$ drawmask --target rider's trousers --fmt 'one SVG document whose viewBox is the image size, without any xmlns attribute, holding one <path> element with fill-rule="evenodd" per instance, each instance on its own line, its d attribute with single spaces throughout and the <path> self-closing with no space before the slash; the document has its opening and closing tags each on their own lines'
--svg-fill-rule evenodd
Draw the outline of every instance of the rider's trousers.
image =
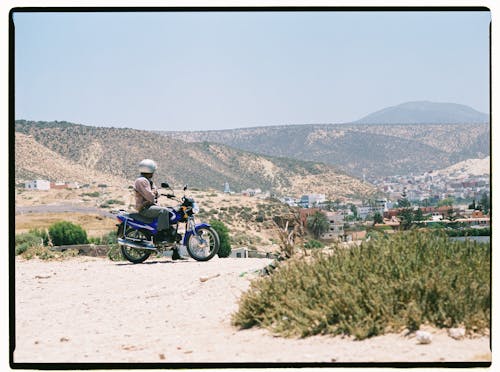
<svg viewBox="0 0 500 372">
<path fill-rule="evenodd" d="M 169 223 L 169 209 L 167 208 L 153 205 L 147 208 L 146 208 L 139 212 L 143 216 L 149 218 L 154 218 L 158 217 L 158 227 L 157 227 L 159 231 L 168 229 L 170 224 Z"/>
</svg>

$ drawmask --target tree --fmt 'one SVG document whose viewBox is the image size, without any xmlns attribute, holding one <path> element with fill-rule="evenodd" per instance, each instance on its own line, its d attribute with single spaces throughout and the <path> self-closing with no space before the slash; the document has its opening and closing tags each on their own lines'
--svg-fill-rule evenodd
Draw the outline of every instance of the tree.
<svg viewBox="0 0 500 372">
<path fill-rule="evenodd" d="M 473 201 L 469 206 L 468 204 L 468 209 L 476 210 L 476 203 L 474 198 Z"/>
<path fill-rule="evenodd" d="M 337 211 L 342 203 L 342 201 L 341 200 L 337 198 L 334 202 L 334 206 Z"/>
<path fill-rule="evenodd" d="M 411 206 L 411 204 L 407 198 L 407 196 L 406 189 L 404 189 L 402 194 L 402 198 L 398 200 L 398 206 L 401 208 L 407 208 Z"/>
<path fill-rule="evenodd" d="M 429 199 L 430 198 L 426 198 L 422 200 L 421 205 L 425 207 L 426 207 L 430 206 L 431 202 Z"/>
<path fill-rule="evenodd" d="M 439 207 L 446 206 L 452 207 L 453 205 L 454 199 L 452 197 L 448 197 L 448 198 L 443 199 L 439 201 L 438 202 L 437 206 Z"/>
<path fill-rule="evenodd" d="M 352 212 L 354 216 L 354 219 L 357 219 L 358 217 L 358 212 L 356 206 L 354 204 L 350 204 L 350 209 Z"/>
<path fill-rule="evenodd" d="M 376 211 L 378 212 L 375 212 L 374 217 L 374 225 L 377 224 L 382 224 L 383 222 L 383 217 L 380 213 L 380 212 Z"/>
<path fill-rule="evenodd" d="M 400 228 L 404 230 L 409 230 L 412 225 L 414 216 L 413 212 L 411 208 L 405 208 L 400 211 L 399 215 L 400 221 Z"/>
<path fill-rule="evenodd" d="M 329 229 L 330 224 L 326 216 L 322 212 L 317 211 L 312 215 L 307 218 L 306 223 L 308 229 L 317 239 Z"/>
<path fill-rule="evenodd" d="M 484 192 L 480 200 L 480 206 L 482 207 L 482 211 L 486 214 L 489 212 L 490 206 L 490 199 L 486 192 Z"/>
<path fill-rule="evenodd" d="M 84 229 L 80 226 L 67 221 L 61 221 L 55 223 L 49 227 L 49 235 L 54 245 L 58 246 L 63 245 L 69 245 L 84 244 L 88 243 L 87 234 Z"/>
<path fill-rule="evenodd" d="M 419 207 L 414 213 L 414 221 L 420 222 L 424 220 L 426 218 L 424 218 L 422 210 Z"/>
<path fill-rule="evenodd" d="M 217 255 L 222 258 L 227 257 L 231 254 L 231 247 L 229 234 L 229 230 L 223 222 L 218 220 L 210 220 L 210 224 L 218 234 L 220 242 L 220 246 Z"/>
</svg>

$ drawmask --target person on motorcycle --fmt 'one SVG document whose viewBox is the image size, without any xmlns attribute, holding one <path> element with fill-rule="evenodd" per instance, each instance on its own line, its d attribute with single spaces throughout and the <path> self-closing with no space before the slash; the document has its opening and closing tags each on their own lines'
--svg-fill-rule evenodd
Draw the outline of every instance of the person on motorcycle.
<svg viewBox="0 0 500 372">
<path fill-rule="evenodd" d="M 170 210 L 157 204 L 157 199 L 159 195 L 158 191 L 152 179 L 157 167 L 156 162 L 150 159 L 144 159 L 139 164 L 139 168 L 140 176 L 136 179 L 134 184 L 136 209 L 137 209 L 140 215 L 149 218 L 158 218 L 158 241 L 167 242 L 174 242 L 176 237 L 176 233 L 174 229 L 170 227 L 169 214 L 170 216 Z M 174 248 L 173 258 L 177 259 L 180 257 L 176 248 Z"/>
</svg>

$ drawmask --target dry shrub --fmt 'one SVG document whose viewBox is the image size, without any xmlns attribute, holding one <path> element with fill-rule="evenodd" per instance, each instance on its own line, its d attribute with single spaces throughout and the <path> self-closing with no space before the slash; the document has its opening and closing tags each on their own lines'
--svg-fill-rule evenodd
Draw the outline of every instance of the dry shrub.
<svg viewBox="0 0 500 372">
<path fill-rule="evenodd" d="M 399 331 L 405 328 L 415 330 L 424 323 L 443 328 L 463 326 L 470 332 L 480 332 L 490 327 L 490 246 L 469 241 L 463 242 L 451 241 L 447 237 L 418 231 L 383 236 L 347 249 L 336 249 L 332 255 L 315 252 L 306 260 L 295 257 L 284 262 L 273 274 L 252 282 L 250 289 L 240 298 L 239 309 L 232 317 L 233 324 L 245 328 L 257 325 L 284 336 L 308 336 L 317 334 L 350 335 L 360 339 L 382 334 L 388 331 Z"/>
<path fill-rule="evenodd" d="M 46 246 L 40 245 L 35 245 L 28 248 L 27 250 L 20 254 L 23 258 L 27 259 L 31 259 L 36 258 L 44 260 L 54 260 L 77 256 L 79 253 L 77 249 L 68 249 L 64 251 L 55 251 Z"/>
</svg>

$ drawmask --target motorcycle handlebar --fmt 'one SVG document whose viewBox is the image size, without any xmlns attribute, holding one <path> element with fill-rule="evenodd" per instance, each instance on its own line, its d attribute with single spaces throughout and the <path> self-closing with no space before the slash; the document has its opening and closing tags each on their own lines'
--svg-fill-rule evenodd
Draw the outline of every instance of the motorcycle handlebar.
<svg viewBox="0 0 500 372">
<path fill-rule="evenodd" d="M 173 199 L 175 198 L 175 195 L 173 194 L 163 194 L 163 193 L 160 195 L 165 196 L 168 198 Z"/>
</svg>

